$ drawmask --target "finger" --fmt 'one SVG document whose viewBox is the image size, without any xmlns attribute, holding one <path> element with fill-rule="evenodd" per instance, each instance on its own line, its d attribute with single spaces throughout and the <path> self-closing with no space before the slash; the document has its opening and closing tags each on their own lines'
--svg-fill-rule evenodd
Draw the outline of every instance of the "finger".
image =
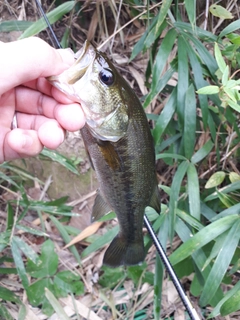
<svg viewBox="0 0 240 320">
<path fill-rule="evenodd" d="M 39 139 L 37 132 L 33 130 L 29 130 L 15 129 L 6 134 L 3 147 L 4 160 L 2 161 L 7 161 L 19 158 L 34 156 L 35 156 L 40 153 L 43 147 L 43 146 Z"/>
<path fill-rule="evenodd" d="M 1 72 L 0 75 L 0 94 L 10 89 L 28 81 L 42 77 L 59 74 L 74 62 L 74 56 L 69 50 L 57 49 L 59 50 L 53 48 L 44 41 L 36 37 L 31 37 L 23 40 L 6 43 L 0 43 L 0 50 L 1 54 L 0 67 Z"/>
<path fill-rule="evenodd" d="M 78 130 L 84 126 L 85 122 L 85 118 L 82 110 L 79 104 L 75 103 L 67 104 L 67 105 L 59 103 L 51 97 L 45 95 L 40 92 L 27 88 L 22 87 L 18 87 L 15 91 L 16 97 L 16 110 L 22 113 L 28 114 L 43 115 L 48 118 L 55 118 L 60 124 L 63 128 L 70 131 L 74 131 Z M 31 129 L 37 130 L 37 128 L 32 126 Z M 24 124 L 21 128 L 26 128 Z M 21 120 L 23 116 L 25 115 L 21 115 Z"/>
<path fill-rule="evenodd" d="M 37 131 L 39 140 L 41 141 L 42 145 L 50 149 L 55 149 L 60 146 L 60 144 L 64 141 L 65 133 L 56 120 L 52 119 L 49 119 L 43 116 L 28 115 L 19 113 L 16 114 L 17 117 L 17 121 L 18 127 L 19 128 L 26 130 L 32 130 Z"/>
</svg>

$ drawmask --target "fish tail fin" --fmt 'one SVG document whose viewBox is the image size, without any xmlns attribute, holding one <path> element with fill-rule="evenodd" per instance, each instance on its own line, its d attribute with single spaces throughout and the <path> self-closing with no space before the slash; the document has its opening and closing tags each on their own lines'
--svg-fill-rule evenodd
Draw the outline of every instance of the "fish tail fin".
<svg viewBox="0 0 240 320">
<path fill-rule="evenodd" d="M 144 248 L 143 239 L 140 239 L 137 241 L 130 243 L 118 235 L 118 236 L 115 237 L 106 251 L 104 256 L 103 263 L 104 264 L 111 267 L 117 267 L 122 265 L 126 265 L 130 266 L 132 265 L 136 265 L 140 263 L 144 260 L 145 255 Z"/>
</svg>

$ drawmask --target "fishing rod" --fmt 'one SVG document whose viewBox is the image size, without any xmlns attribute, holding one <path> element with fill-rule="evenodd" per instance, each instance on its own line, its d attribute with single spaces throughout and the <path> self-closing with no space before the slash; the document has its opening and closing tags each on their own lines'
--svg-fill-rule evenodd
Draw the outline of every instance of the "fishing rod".
<svg viewBox="0 0 240 320">
<path fill-rule="evenodd" d="M 188 314 L 191 320 L 200 320 L 200 319 L 196 311 L 193 307 L 190 301 L 184 291 L 180 282 L 164 250 L 147 217 L 145 213 L 144 218 L 144 222 L 146 229 L 147 227 L 148 232 L 152 239 L 154 245 L 161 259 L 161 260 L 165 267 L 180 297 L 182 302 L 185 307 Z M 61 49 L 61 45 L 57 38 L 45 13 L 39 1 L 40 0 L 35 0 L 38 8 L 46 23 L 49 29 L 57 47 Z"/>
</svg>

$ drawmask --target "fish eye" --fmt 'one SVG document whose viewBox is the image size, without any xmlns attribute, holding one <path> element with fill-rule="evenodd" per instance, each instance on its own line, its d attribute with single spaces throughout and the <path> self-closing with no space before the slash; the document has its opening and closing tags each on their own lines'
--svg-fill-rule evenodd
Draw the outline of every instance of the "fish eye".
<svg viewBox="0 0 240 320">
<path fill-rule="evenodd" d="M 111 86 L 114 82 L 115 78 L 114 80 L 114 74 L 108 69 L 104 69 L 99 72 L 99 78 L 102 83 L 108 86 Z"/>
</svg>

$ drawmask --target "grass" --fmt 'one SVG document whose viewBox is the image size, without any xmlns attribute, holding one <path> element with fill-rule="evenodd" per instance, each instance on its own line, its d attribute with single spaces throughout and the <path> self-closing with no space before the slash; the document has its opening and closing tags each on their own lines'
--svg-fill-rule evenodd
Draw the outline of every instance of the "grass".
<svg viewBox="0 0 240 320">
<path fill-rule="evenodd" d="M 170 260 L 197 310 L 204 318 L 223 319 L 229 315 L 233 319 L 239 317 L 239 242 L 240 234 L 239 209 L 240 172 L 239 167 L 239 82 L 238 77 L 240 57 L 239 48 L 240 39 L 238 10 L 235 1 L 222 1 L 218 3 L 232 13 L 234 19 L 226 19 L 217 11 L 193 0 L 183 1 L 163 0 L 160 8 L 154 0 L 144 7 L 142 1 L 121 1 L 121 8 L 113 1 L 97 2 L 92 4 L 69 1 L 62 4 L 56 1 L 58 16 L 52 7 L 49 14 L 58 24 L 58 33 L 64 45 L 76 48 L 87 38 L 99 46 L 114 33 L 114 37 L 102 47 L 120 63 L 123 75 L 130 80 L 139 95 L 145 94 L 140 84 L 144 82 L 148 90 L 142 101 L 152 123 L 152 132 L 155 143 L 159 184 L 162 191 L 162 214 L 158 217 L 152 210 L 147 210 L 147 214 L 169 255 Z M 102 249 L 115 235 L 118 227 L 114 221 L 105 225 L 104 237 L 99 233 L 93 234 L 90 230 L 86 241 L 89 245 L 83 249 L 72 247 L 72 254 L 78 263 L 64 264 L 61 256 L 62 252 L 56 240 L 52 240 L 46 229 L 46 222 L 57 229 L 66 244 L 78 231 L 67 224 L 73 211 L 64 197 L 53 201 L 34 201 L 29 198 L 27 182 L 37 180 L 31 174 L 6 162 L 1 169 L 2 189 L 8 194 L 13 195 L 13 199 L 2 204 L 2 210 L 7 218 L 2 230 L 0 243 L 4 278 L 17 277 L 21 279 L 19 292 L 8 284 L 0 287 L 0 296 L 3 300 L 0 310 L 3 319 L 14 319 L 13 303 L 18 305 L 17 311 L 19 319 L 23 319 L 30 305 L 21 297 L 24 291 L 30 303 L 49 316 L 55 311 L 61 319 L 69 319 L 70 315 L 62 311 L 62 306 L 71 305 L 71 315 L 76 318 L 101 319 L 156 319 L 174 317 L 176 307 L 183 317 L 188 318 L 165 274 L 161 261 L 156 257 L 149 238 L 145 234 L 145 244 L 149 251 L 145 264 L 137 267 L 112 269 L 101 266 Z M 32 209 L 41 223 L 41 228 L 35 229 L 22 223 Z M 36 247 L 17 231 L 24 231 L 42 239 L 43 244 Z M 28 35 L 40 32 L 38 23 L 25 30 Z M 3 23 L 0 28 L 21 28 L 17 22 Z M 50 264 L 45 273 L 35 274 L 41 264 Z M 30 300 L 41 290 L 41 302 Z M 67 160 L 69 170 L 75 170 L 74 161 Z M 68 275 L 61 275 L 63 264 Z M 130 28 L 123 27 L 131 20 Z M 201 12 L 209 13 L 207 19 Z M 126 57 L 132 62 L 126 65 Z M 46 11 L 49 4 L 43 3 Z M 121 33 L 114 32 L 122 27 Z M 166 303 L 172 297 L 172 303 Z M 49 289 L 44 293 L 44 286 Z"/>
</svg>

